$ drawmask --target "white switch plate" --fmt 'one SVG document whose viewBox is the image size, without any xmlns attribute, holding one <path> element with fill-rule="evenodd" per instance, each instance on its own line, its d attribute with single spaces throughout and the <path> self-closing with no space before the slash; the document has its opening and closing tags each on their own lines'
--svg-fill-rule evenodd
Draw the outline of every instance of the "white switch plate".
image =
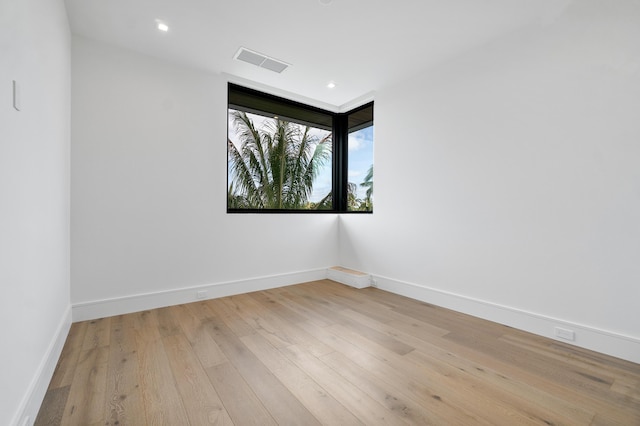
<svg viewBox="0 0 640 426">
<path fill-rule="evenodd" d="M 22 110 L 21 109 L 20 94 L 20 88 L 19 83 L 15 80 L 13 80 L 13 107 L 18 111 Z"/>
</svg>

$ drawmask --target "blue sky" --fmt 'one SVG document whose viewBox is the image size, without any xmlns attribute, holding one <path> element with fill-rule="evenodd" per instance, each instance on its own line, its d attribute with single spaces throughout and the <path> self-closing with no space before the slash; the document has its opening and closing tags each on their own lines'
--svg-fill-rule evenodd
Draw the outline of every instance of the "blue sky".
<svg viewBox="0 0 640 426">
<path fill-rule="evenodd" d="M 358 184 L 358 198 L 365 198 L 366 189 L 359 185 L 364 179 L 370 167 L 373 163 L 373 137 L 374 127 L 370 126 L 350 134 L 348 142 L 349 146 L 349 170 L 348 175 L 349 181 Z"/>
</svg>

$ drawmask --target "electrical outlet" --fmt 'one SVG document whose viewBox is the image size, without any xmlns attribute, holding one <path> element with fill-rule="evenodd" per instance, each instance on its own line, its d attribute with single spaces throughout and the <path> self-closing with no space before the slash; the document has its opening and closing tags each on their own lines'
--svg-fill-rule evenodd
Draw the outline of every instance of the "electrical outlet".
<svg viewBox="0 0 640 426">
<path fill-rule="evenodd" d="M 370 281 L 370 285 L 373 287 L 377 287 L 378 284 L 376 279 L 372 277 Z"/>
<path fill-rule="evenodd" d="M 196 296 L 197 299 L 202 299 L 206 298 L 208 292 L 206 291 L 208 290 L 199 290 L 201 291 L 197 291 Z"/>
<path fill-rule="evenodd" d="M 574 341 L 575 339 L 575 332 L 571 330 L 558 327 L 556 327 L 555 330 L 555 335 L 560 338 L 566 340 L 570 341 Z"/>
</svg>

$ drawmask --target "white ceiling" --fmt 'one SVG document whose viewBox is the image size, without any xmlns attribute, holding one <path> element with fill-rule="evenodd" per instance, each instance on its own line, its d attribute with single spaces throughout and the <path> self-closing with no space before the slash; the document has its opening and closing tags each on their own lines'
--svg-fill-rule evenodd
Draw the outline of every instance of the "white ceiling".
<svg viewBox="0 0 640 426">
<path fill-rule="evenodd" d="M 319 0 L 65 0 L 71 27 L 73 33 L 195 68 L 227 74 L 275 89 L 276 93 L 289 92 L 338 109 L 345 105 L 368 97 L 377 90 L 413 75 L 420 71 L 524 26 L 546 22 L 558 13 L 570 0 L 332 0 L 328 6 Z M 292 65 L 281 74 L 232 59 L 241 45 Z M 169 24 L 170 30 L 165 34 L 156 29 L 156 19 Z M 330 80 L 336 83 L 334 90 L 325 87 Z"/>
</svg>

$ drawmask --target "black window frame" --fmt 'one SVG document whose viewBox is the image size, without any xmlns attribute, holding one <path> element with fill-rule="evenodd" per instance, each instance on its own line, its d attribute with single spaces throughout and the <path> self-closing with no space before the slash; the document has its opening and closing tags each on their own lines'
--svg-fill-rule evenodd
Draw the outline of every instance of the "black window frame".
<svg viewBox="0 0 640 426">
<path fill-rule="evenodd" d="M 252 209 L 230 208 L 227 201 L 227 213 L 253 214 L 257 213 L 300 214 L 322 214 L 326 213 L 335 214 L 372 214 L 373 210 L 365 211 L 348 210 L 348 134 L 373 124 L 374 120 L 373 113 L 374 102 L 371 101 L 346 112 L 334 112 L 242 86 L 228 82 L 227 115 L 230 108 L 266 116 L 276 116 L 288 119 L 297 123 L 332 131 L 332 209 Z M 355 114 L 371 107 L 371 120 L 349 119 Z M 227 156 L 227 193 L 229 189 L 228 156 Z M 330 119 L 330 123 L 325 120 Z"/>
</svg>

